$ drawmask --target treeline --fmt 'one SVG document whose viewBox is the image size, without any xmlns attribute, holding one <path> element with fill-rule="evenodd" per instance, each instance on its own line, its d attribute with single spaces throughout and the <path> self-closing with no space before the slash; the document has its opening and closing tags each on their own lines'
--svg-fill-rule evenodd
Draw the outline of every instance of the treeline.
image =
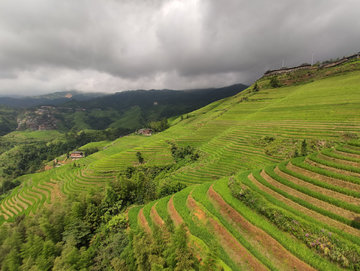
<svg viewBox="0 0 360 271">
<path fill-rule="evenodd" d="M 165 118 L 163 118 L 163 119 L 159 121 L 151 122 L 148 124 L 148 128 L 149 127 L 155 132 L 161 132 L 169 128 L 170 126 L 167 119 Z"/>
</svg>

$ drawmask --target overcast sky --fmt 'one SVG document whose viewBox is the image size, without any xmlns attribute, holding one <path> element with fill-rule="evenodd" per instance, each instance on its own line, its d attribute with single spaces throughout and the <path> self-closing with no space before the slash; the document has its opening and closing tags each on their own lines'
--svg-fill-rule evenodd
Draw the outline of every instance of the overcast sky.
<svg viewBox="0 0 360 271">
<path fill-rule="evenodd" d="M 311 56 L 314 51 L 314 62 L 349 55 L 360 51 L 360 0 L 165 0 L 30 0 L 0 0 L 0 95 L 32 95 L 73 89 L 92 92 L 115 92 L 133 89 L 182 89 L 226 86 L 237 83 L 251 84 L 267 70 L 281 68 L 283 60 L 288 67 L 311 61 Z"/>
</svg>

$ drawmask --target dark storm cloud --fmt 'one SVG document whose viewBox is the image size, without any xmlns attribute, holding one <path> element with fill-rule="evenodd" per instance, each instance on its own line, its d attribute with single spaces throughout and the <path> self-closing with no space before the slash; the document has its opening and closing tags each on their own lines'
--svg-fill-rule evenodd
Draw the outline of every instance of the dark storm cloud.
<svg viewBox="0 0 360 271">
<path fill-rule="evenodd" d="M 268 69 L 279 68 L 284 60 L 286 66 L 298 65 L 304 62 L 311 62 L 311 53 L 314 52 L 314 61 L 340 57 L 360 51 L 360 36 L 358 32 L 360 21 L 358 13 L 360 2 L 356 0 L 302 0 L 276 0 L 272 1 L 260 0 L 178 0 L 156 1 L 134 0 L 122 1 L 100 0 L 56 1 L 52 0 L 12 1 L 0 0 L 0 94 L 12 93 L 31 94 L 71 89 L 111 92 L 137 88 L 172 88 L 176 89 L 221 86 L 240 82 L 250 84 Z"/>
</svg>

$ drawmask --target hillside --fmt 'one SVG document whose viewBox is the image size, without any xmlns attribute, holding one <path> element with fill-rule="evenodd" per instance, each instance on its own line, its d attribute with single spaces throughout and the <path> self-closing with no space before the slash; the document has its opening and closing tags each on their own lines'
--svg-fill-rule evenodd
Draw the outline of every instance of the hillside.
<svg viewBox="0 0 360 271">
<path fill-rule="evenodd" d="M 16 115 L 17 117 L 17 110 L 13 109 L 13 108 L 1 105 L 0 106 L 0 136 L 2 136 L 12 131 L 16 128 L 17 124 Z"/>
<path fill-rule="evenodd" d="M 15 99 L 11 98 L 14 103 L 8 101 L 7 98 L 0 98 L 0 104 L 2 103 L 13 106 L 27 106 L 26 110 L 19 111 L 17 122 L 18 130 L 57 130 L 62 132 L 66 132 L 71 130 L 80 131 L 89 129 L 98 130 L 103 130 L 108 128 L 119 129 L 127 129 L 131 131 L 145 127 L 151 122 L 186 114 L 213 102 L 237 94 L 248 87 L 240 83 L 226 87 L 220 88 L 201 89 L 177 91 L 173 90 L 147 90 L 126 91 L 113 94 L 83 93 L 75 91 L 65 92 L 59 92 L 46 95 Z M 17 126 L 13 126 L 9 131 L 14 130 Z"/>
<path fill-rule="evenodd" d="M 354 61 L 325 71 L 312 71 L 312 80 L 294 80 L 311 76 L 301 71 L 278 77 L 282 87 L 274 88 L 270 86 L 270 78 L 262 78 L 257 82 L 259 90 L 252 86 L 237 95 L 217 101 L 190 113 L 188 118 L 175 118 L 170 129 L 149 137 L 133 135 L 117 139 L 103 150 L 70 164 L 45 172 L 19 177 L 22 184 L 1 202 L 0 209 L 4 221 L 13 221 L 21 214 L 28 216 L 40 216 L 40 207 L 51 205 L 67 196 L 72 197 L 86 191 L 94 197 L 96 187 L 104 188 L 107 183 L 119 181 L 125 168 L 139 168 L 136 153 L 141 152 L 145 162 L 144 166 L 165 167 L 175 164 L 169 144 L 173 143 L 180 147 L 193 146 L 200 151 L 200 158 L 180 165 L 175 169 L 163 174 L 159 183 L 178 182 L 189 186 L 178 193 L 151 201 L 147 199 L 136 200 L 139 206 L 130 209 L 128 216 L 131 229 L 136 229 L 139 225 L 149 234 L 165 223 L 169 214 L 176 226 L 186 221 L 188 233 L 198 259 L 204 259 L 213 246 L 212 239 L 216 239 L 220 246 L 218 251 L 219 263 L 227 270 L 336 270 L 360 268 L 359 212 L 360 143 L 357 139 L 360 133 L 360 61 Z M 112 266 L 119 266 L 121 260 L 112 262 Z M 143 240 L 140 232 L 134 240 Z"/>
<path fill-rule="evenodd" d="M 72 123 L 75 130 L 90 129 L 121 128 L 135 130 L 146 126 L 149 122 L 177 116 L 191 112 L 213 102 L 237 94 L 248 87 L 242 84 L 239 84 L 221 88 L 186 90 L 177 91 L 173 90 L 141 90 L 120 92 L 88 101 L 69 101 L 61 106 L 65 108 L 84 109 L 85 111 L 68 114 L 62 116 Z"/>
</svg>

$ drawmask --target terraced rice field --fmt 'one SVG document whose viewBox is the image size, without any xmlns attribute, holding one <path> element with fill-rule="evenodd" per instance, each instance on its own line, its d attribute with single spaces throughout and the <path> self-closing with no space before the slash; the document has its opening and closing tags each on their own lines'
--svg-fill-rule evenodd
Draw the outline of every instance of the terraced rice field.
<svg viewBox="0 0 360 271">
<path fill-rule="evenodd" d="M 267 204 L 294 219 L 288 223 L 297 223 L 318 229 L 347 248 L 351 247 L 353 253 L 360 253 L 360 142 L 353 141 L 348 144 L 291 160 L 257 170 L 248 171 L 215 181 L 189 187 L 173 196 L 164 198 L 141 207 L 132 208 L 129 213 L 131 228 L 142 227 L 150 233 L 154 224 L 162 227 L 166 219 L 169 215 L 176 225 L 186 222 L 192 246 L 203 257 L 215 238 L 220 245 L 220 256 L 224 270 L 341 270 L 355 267 L 350 254 L 344 249 L 337 252 L 349 260 L 334 260 L 331 255 L 336 246 L 327 242 L 321 251 L 320 246 L 309 242 L 316 231 L 305 233 L 299 238 L 295 232 L 282 230 L 274 221 L 265 217 L 250 206 L 232 195 L 227 183 L 235 178 L 249 189 L 258 193 Z M 321 236 L 317 241 L 322 242 Z M 329 250 L 325 250 L 326 245 Z"/>
</svg>

